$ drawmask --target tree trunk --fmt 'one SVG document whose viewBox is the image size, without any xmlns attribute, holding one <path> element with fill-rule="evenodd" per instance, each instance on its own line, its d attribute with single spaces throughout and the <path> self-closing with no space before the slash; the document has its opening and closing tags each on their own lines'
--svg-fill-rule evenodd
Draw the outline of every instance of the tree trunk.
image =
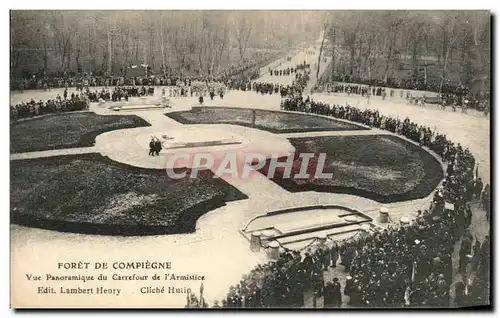
<svg viewBox="0 0 500 318">
<path fill-rule="evenodd" d="M 250 26 L 247 33 L 245 38 L 243 38 L 243 28 L 242 28 L 240 33 L 238 39 L 239 46 L 240 60 L 243 61 L 244 57 L 246 51 L 249 38 L 251 31 L 251 26 Z"/>
<path fill-rule="evenodd" d="M 425 60 L 424 69 L 424 89 L 426 92 L 427 88 L 427 60 Z"/>
<path fill-rule="evenodd" d="M 318 62 L 316 75 L 316 79 L 318 79 L 320 70 L 321 60 L 324 44 L 327 31 L 327 25 L 325 25 L 322 39 L 319 53 L 318 58 Z"/>
<path fill-rule="evenodd" d="M 332 52 L 332 59 L 331 63 L 332 65 L 332 69 L 331 74 L 332 80 L 335 80 L 335 52 L 336 34 L 336 29 L 334 29 L 333 31 L 333 35 Z"/>
<path fill-rule="evenodd" d="M 441 53 L 442 51 L 440 47 L 438 50 L 438 55 L 437 53 L 438 57 L 438 64 L 441 68 L 442 65 L 440 64 L 442 64 L 441 61 L 442 60 Z"/>
<path fill-rule="evenodd" d="M 76 55 L 75 59 L 77 68 L 77 72 L 79 75 L 82 71 L 82 68 L 80 62 L 80 53 L 81 55 L 80 49 L 77 49 Z"/>
<path fill-rule="evenodd" d="M 220 68 L 224 51 L 225 50 L 226 42 L 226 38 L 224 38 L 218 55 L 217 70 L 217 74 L 221 73 L 220 72 Z"/>
<path fill-rule="evenodd" d="M 96 66 L 96 58 L 95 54 L 96 54 L 95 48 L 92 48 L 91 50 L 90 57 L 91 55 L 90 64 L 90 69 L 89 71 L 91 72 L 95 70 Z"/>
<path fill-rule="evenodd" d="M 370 67 L 370 65 L 369 65 L 372 52 L 372 40 L 369 39 L 369 35 L 366 35 L 367 40 L 368 44 L 367 48 L 366 57 L 363 63 L 363 76 L 365 76 L 365 71 L 369 69 Z"/>
<path fill-rule="evenodd" d="M 62 52 L 60 60 L 60 66 L 61 70 L 64 70 L 64 64 L 66 60 L 66 45 L 63 45 Z"/>
<path fill-rule="evenodd" d="M 239 45 L 238 44 L 240 59 L 240 61 L 242 61 L 244 56 L 243 52 L 242 47 L 241 39 L 238 39 Z"/>
<path fill-rule="evenodd" d="M 19 69 L 20 59 L 20 55 L 21 55 L 19 50 L 14 50 L 13 53 L 13 66 L 12 70 L 17 70 Z"/>
<path fill-rule="evenodd" d="M 455 41 L 457 37 L 455 37 L 447 46 L 447 47 L 444 59 L 443 64 L 441 75 L 441 79 L 439 89 L 439 93 L 441 93 L 443 84 L 445 79 L 447 66 L 448 59 L 450 55 L 451 50 Z"/>
<path fill-rule="evenodd" d="M 101 68 L 103 71 L 106 69 L 106 65 L 107 63 L 106 62 L 108 53 L 107 48 L 103 48 L 103 53 L 102 64 Z"/>
<path fill-rule="evenodd" d="M 153 29 L 151 29 L 149 36 L 150 36 L 149 47 L 149 52 L 148 57 L 149 55 L 148 61 L 148 65 L 150 65 L 152 69 L 153 68 L 154 68 L 155 63 L 154 44 L 155 44 L 154 40 L 154 36 Z"/>
<path fill-rule="evenodd" d="M 417 57 L 418 53 L 418 41 L 415 37 L 412 42 L 412 65 L 415 76 L 416 75 L 418 74 L 418 61 Z"/>
<path fill-rule="evenodd" d="M 214 69 L 216 60 L 217 51 L 213 43 L 212 45 L 210 57 L 209 76 L 210 74 L 212 77 Z M 212 43 L 215 41 L 215 39 L 214 39 L 213 38 Z"/>
<path fill-rule="evenodd" d="M 44 71 L 47 72 L 48 72 L 48 52 L 47 47 L 48 46 L 44 45 L 44 59 L 43 57 L 44 65 Z"/>
<path fill-rule="evenodd" d="M 112 49 L 111 34 L 109 30 L 107 35 L 108 45 L 108 60 L 107 71 L 109 75 L 111 75 L 112 69 Z"/>
<path fill-rule="evenodd" d="M 199 71 L 201 75 L 203 71 L 203 63 L 202 59 L 203 49 L 203 45 L 204 44 L 200 43 L 199 54 L 198 53 L 199 67 Z"/>
<path fill-rule="evenodd" d="M 362 40 L 360 37 L 358 43 L 357 56 L 355 68 L 358 78 L 361 78 L 362 64 Z"/>
<path fill-rule="evenodd" d="M 348 36 L 349 57 L 349 75 L 352 76 L 354 69 L 355 46 L 356 36 L 354 32 L 354 31 L 351 30 Z"/>
<path fill-rule="evenodd" d="M 165 58 L 164 43 L 163 26 L 163 22 L 159 25 L 161 25 L 160 33 L 161 49 L 162 61 L 163 75 L 166 76 L 166 67 Z"/>
<path fill-rule="evenodd" d="M 390 63 L 392 58 L 393 44 L 393 40 L 394 42 L 393 36 L 392 36 L 389 43 L 389 52 L 388 52 L 386 65 L 384 77 L 384 81 L 387 85 L 388 79 L 388 74 Z"/>
<path fill-rule="evenodd" d="M 71 44 L 68 49 L 67 64 L 67 70 L 70 70 L 71 68 L 71 50 L 72 52 Z"/>
<path fill-rule="evenodd" d="M 139 44 L 137 40 L 136 39 L 135 49 L 134 47 L 135 53 L 135 62 L 136 64 L 139 60 Z"/>
</svg>

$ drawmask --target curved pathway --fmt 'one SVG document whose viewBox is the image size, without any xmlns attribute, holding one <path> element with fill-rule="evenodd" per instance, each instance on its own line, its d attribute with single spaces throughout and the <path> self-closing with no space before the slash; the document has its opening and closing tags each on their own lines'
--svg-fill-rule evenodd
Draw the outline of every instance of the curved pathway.
<svg viewBox="0 0 500 318">
<path fill-rule="evenodd" d="M 412 218 L 418 209 L 428 208 L 429 198 L 385 205 L 363 198 L 349 195 L 309 192 L 289 193 L 262 175 L 256 174 L 255 178 L 247 180 L 230 180 L 231 184 L 247 195 L 249 199 L 229 203 L 225 206 L 207 213 L 198 220 L 196 232 L 192 234 L 145 237 L 116 237 L 62 233 L 11 225 L 11 257 L 24 260 L 12 268 L 12 277 L 25 280 L 24 274 L 33 271 L 33 264 L 37 264 L 36 274 L 55 272 L 53 260 L 70 261 L 130 261 L 135 260 L 172 261 L 174 272 L 179 275 L 198 274 L 206 276 L 204 297 L 210 302 L 224 298 L 229 286 L 239 281 L 241 277 L 259 263 L 268 261 L 265 252 L 251 253 L 248 241 L 238 232 L 249 219 L 266 211 L 305 205 L 328 204 L 346 205 L 376 218 L 381 207 L 388 207 L 395 222 L 404 216 Z M 481 163 L 480 170 L 483 175 L 490 150 L 484 144 L 490 137 L 486 134 L 476 134 L 486 126 L 483 121 L 469 125 L 467 117 L 460 117 L 461 121 L 452 119 L 447 123 L 447 117 L 421 111 L 419 108 L 384 102 L 377 102 L 372 99 L 369 105 L 359 107 L 378 108 L 382 114 L 394 114 L 433 126 L 438 126 L 438 131 L 447 133 L 452 140 L 456 140 L 469 147 Z M 140 307 L 147 303 L 150 307 L 184 307 L 186 298 L 184 294 L 158 295 L 143 295 L 138 290 L 144 285 L 139 282 L 117 283 L 108 280 L 107 286 L 121 288 L 126 297 L 107 296 L 82 299 L 82 295 L 53 299 L 47 297 L 39 298 L 39 306 L 69 306 L 78 303 L 85 307 L 112 305 L 118 307 Z M 251 92 L 230 91 L 222 100 L 207 101 L 208 105 L 258 108 L 279 110 L 279 95 L 262 95 Z M 152 123 L 151 131 L 166 132 L 181 129 L 182 125 L 166 116 L 158 110 L 118 112 L 137 115 Z M 189 109 L 197 104 L 196 97 L 172 98 L 173 108 L 166 111 Z M 62 154 L 67 150 L 52 151 L 11 155 L 10 160 Z M 326 101 L 338 103 L 362 103 L 362 98 L 349 99 L 342 97 L 325 97 Z M 225 130 L 247 137 L 248 128 L 221 124 Z M 95 147 L 71 149 L 75 153 L 97 151 L 103 151 L 101 140 L 101 135 Z M 174 282 L 175 287 L 187 286 L 197 293 L 200 282 Z M 329 132 L 316 133 L 285 134 L 282 138 L 319 135 L 328 135 Z M 99 114 L 110 114 L 103 106 L 92 105 L 92 110 Z M 13 295 L 16 288 L 32 293 L 32 288 L 22 284 L 13 284 Z M 353 134 L 352 132 L 331 132 L 330 135 Z M 53 98 L 56 92 L 47 92 L 48 98 Z M 366 134 L 366 131 L 356 131 L 355 134 Z M 314 95 L 316 101 L 324 96 Z M 35 99 L 42 99 L 42 93 Z M 15 94 L 12 99 L 21 98 Z M 261 133 L 255 133 L 250 140 Z M 16 301 L 22 305 L 22 298 Z"/>
<path fill-rule="evenodd" d="M 268 261 L 265 252 L 254 253 L 250 252 L 249 243 L 238 231 L 253 217 L 267 211 L 300 206 L 323 204 L 335 204 L 347 206 L 362 211 L 377 220 L 379 208 L 386 206 L 393 212 L 392 217 L 397 220 L 404 216 L 411 217 L 417 210 L 426 207 L 429 198 L 412 201 L 385 205 L 360 197 L 342 194 L 310 192 L 290 193 L 259 173 L 247 180 L 224 178 L 240 191 L 248 195 L 250 199 L 229 203 L 225 206 L 209 212 L 202 216 L 197 223 L 197 230 L 194 234 L 128 238 L 61 233 L 12 225 L 12 253 L 19 259 L 24 259 L 24 263 L 14 269 L 13 275 L 21 275 L 30 270 L 30 265 L 37 261 L 40 272 L 50 272 L 53 264 L 39 260 L 42 254 L 46 260 L 59 259 L 63 254 L 66 261 L 77 260 L 129 261 L 131 256 L 140 250 L 140 259 L 147 259 L 152 261 L 165 260 L 173 260 L 174 266 L 180 274 L 195 273 L 206 276 L 205 289 L 205 297 L 209 302 L 223 298 L 229 286 L 237 281 L 258 263 Z M 162 167 L 158 157 L 151 157 L 146 154 L 146 149 L 137 142 L 137 136 L 157 132 L 169 133 L 180 129 L 180 125 L 158 111 L 130 112 L 148 120 L 153 126 L 113 131 L 98 136 L 95 147 L 19 154 L 13 154 L 10 160 L 75 153 L 100 152 L 115 160 L 138 166 L 154 168 Z M 230 134 L 241 136 L 252 142 L 244 143 L 245 151 L 263 152 L 263 145 L 272 145 L 268 151 L 275 151 L 280 148 L 290 152 L 294 150 L 285 137 L 313 136 L 319 132 L 277 135 L 245 127 L 229 125 L 189 125 L 202 132 L 205 128 L 226 131 Z M 153 306 L 164 306 L 164 299 L 141 295 L 132 287 L 127 289 L 127 294 L 134 292 L 134 301 L 121 302 L 121 297 L 112 300 L 115 306 L 141 306 L 146 300 Z M 185 296 L 167 298 L 172 302 L 169 306 L 184 306 Z M 49 298 L 43 298 L 43 306 L 64 305 L 64 303 L 52 303 Z M 110 299 L 104 298 L 91 303 L 96 306 L 105 304 Z M 321 132 L 322 135 L 354 134 L 349 132 Z M 188 282 L 188 287 L 196 290 L 199 286 L 199 282 Z M 372 131 L 355 131 L 356 134 L 379 133 Z M 229 267 L 223 268 L 227 258 L 232 260 Z M 106 114 L 102 109 L 97 108 L 97 113 Z M 157 251 L 166 251 L 165 255 L 159 255 Z M 65 298 L 70 305 L 71 297 Z M 140 284 L 130 283 L 131 287 Z M 53 249 L 55 243 L 59 248 Z"/>
</svg>

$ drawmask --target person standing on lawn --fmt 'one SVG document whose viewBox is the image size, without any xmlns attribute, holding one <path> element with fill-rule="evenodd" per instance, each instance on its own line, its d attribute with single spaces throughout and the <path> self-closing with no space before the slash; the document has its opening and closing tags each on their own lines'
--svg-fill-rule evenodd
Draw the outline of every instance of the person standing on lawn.
<svg viewBox="0 0 500 318">
<path fill-rule="evenodd" d="M 162 148 L 162 144 L 160 140 L 157 137 L 154 143 L 154 151 L 157 156 L 159 156 L 159 154 Z"/>
<path fill-rule="evenodd" d="M 149 154 L 150 156 L 154 155 L 155 149 L 155 142 L 154 137 L 152 137 L 150 142 L 149 145 Z"/>
</svg>

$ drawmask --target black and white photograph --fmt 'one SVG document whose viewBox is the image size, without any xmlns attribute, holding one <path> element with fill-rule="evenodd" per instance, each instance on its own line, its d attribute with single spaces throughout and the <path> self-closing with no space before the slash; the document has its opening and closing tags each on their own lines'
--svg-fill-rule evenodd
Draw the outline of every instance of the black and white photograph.
<svg viewBox="0 0 500 318">
<path fill-rule="evenodd" d="M 492 12 L 486 10 L 59 10 L 10 10 L 9 136 L 10 254 L 10 306 L 15 309 L 86 308 L 226 309 L 231 311 L 258 309 L 421 309 L 492 308 L 491 188 L 492 54 Z"/>
</svg>

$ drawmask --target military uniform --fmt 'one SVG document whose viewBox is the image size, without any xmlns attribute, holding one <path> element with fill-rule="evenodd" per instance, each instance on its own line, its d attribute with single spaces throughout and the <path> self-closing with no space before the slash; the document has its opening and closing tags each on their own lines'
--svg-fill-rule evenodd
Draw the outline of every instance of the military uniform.
<svg viewBox="0 0 500 318">
<path fill-rule="evenodd" d="M 155 143 L 154 139 L 151 139 L 150 143 L 149 144 L 149 155 L 154 155 L 155 149 L 154 151 L 155 147 Z"/>
<path fill-rule="evenodd" d="M 329 265 L 333 268 L 335 268 L 339 257 L 338 248 L 337 244 L 336 246 L 335 244 L 330 250 L 330 255 L 331 265 Z"/>
<path fill-rule="evenodd" d="M 333 305 L 335 307 L 341 307 L 342 301 L 341 285 L 340 284 L 338 280 L 338 278 L 334 278 L 333 283 L 332 289 Z"/>
<path fill-rule="evenodd" d="M 332 282 L 328 282 L 324 288 L 323 299 L 325 300 L 323 301 L 324 307 L 329 308 L 334 306 L 334 295 L 333 291 L 334 287 Z"/>
</svg>

